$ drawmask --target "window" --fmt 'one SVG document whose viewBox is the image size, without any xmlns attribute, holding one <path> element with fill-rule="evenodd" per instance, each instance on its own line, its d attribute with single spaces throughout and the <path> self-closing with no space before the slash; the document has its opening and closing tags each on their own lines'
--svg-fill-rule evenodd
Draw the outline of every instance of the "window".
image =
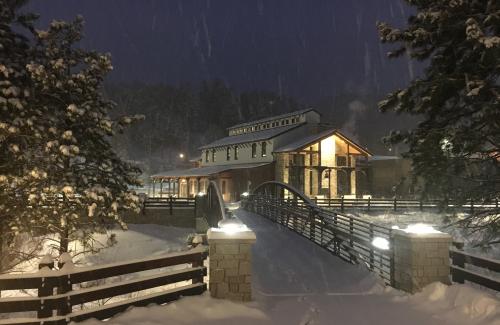
<svg viewBox="0 0 500 325">
<path fill-rule="evenodd" d="M 267 153 L 266 150 L 267 150 L 266 146 L 267 148 L 267 144 L 266 142 L 262 142 L 261 147 L 261 155 L 262 157 L 266 157 Z"/>
<path fill-rule="evenodd" d="M 226 160 L 229 161 L 231 157 L 231 152 L 230 147 L 227 147 L 226 150 Z"/>
<path fill-rule="evenodd" d="M 267 123 L 266 126 L 266 128 L 270 128 L 270 123 Z"/>
<path fill-rule="evenodd" d="M 337 156 L 337 166 L 347 166 L 347 157 L 345 156 Z"/>
<path fill-rule="evenodd" d="M 234 146 L 234 160 L 238 160 L 238 146 Z"/>
<path fill-rule="evenodd" d="M 257 154 L 256 151 L 257 153 L 257 145 L 258 144 L 254 143 L 252 145 L 252 158 L 256 158 Z"/>
<path fill-rule="evenodd" d="M 209 150 L 206 150 L 205 153 L 205 162 L 207 162 L 208 164 L 209 160 Z"/>
<path fill-rule="evenodd" d="M 212 149 L 212 162 L 215 162 L 216 158 L 216 153 L 215 149 Z"/>
<path fill-rule="evenodd" d="M 285 125 L 285 120 L 282 120 L 281 123 L 282 126 Z"/>
<path fill-rule="evenodd" d="M 288 125 L 289 123 L 289 119 L 287 119 L 286 121 L 285 119 L 285 124 Z"/>
</svg>

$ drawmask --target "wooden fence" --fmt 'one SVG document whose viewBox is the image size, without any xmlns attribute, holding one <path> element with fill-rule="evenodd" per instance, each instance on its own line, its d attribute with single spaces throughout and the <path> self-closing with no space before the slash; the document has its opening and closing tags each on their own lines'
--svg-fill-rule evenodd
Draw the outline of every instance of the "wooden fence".
<svg viewBox="0 0 500 325">
<path fill-rule="evenodd" d="M 499 208 L 498 200 L 488 203 L 475 202 L 471 200 L 464 204 L 457 204 L 449 203 L 444 205 L 442 201 L 436 200 L 432 200 L 424 201 L 393 198 L 395 199 L 369 198 L 358 198 L 350 199 L 342 197 L 343 198 L 334 198 L 330 199 L 326 198 L 316 198 L 312 199 L 318 206 L 328 208 L 337 209 L 343 212 L 348 209 L 354 209 L 368 211 L 386 211 L 390 210 L 395 211 L 403 211 L 407 210 L 414 211 L 432 211 L 457 210 L 472 213 L 475 211 L 481 211 L 495 209 Z"/>
<path fill-rule="evenodd" d="M 176 198 L 172 197 L 166 198 L 160 198 L 156 197 L 154 198 L 147 198 L 143 203 L 142 210 L 144 214 L 147 209 L 168 209 L 171 216 L 174 209 L 192 209 L 196 212 L 196 198 Z"/>
<path fill-rule="evenodd" d="M 376 239 L 386 241 L 391 248 L 392 229 L 362 220 L 355 217 L 347 216 L 323 209 L 319 209 L 309 205 L 307 201 L 282 199 L 275 196 L 260 194 L 253 194 L 243 201 L 243 208 L 263 216 L 288 228 L 303 236 L 343 259 L 352 263 L 361 263 L 365 265 L 371 270 L 379 274 L 389 286 L 393 284 L 394 261 L 392 249 L 380 249 L 371 244 Z"/>
<path fill-rule="evenodd" d="M 197 295 L 206 291 L 207 287 L 202 278 L 207 274 L 207 270 L 203 263 L 207 256 L 207 252 L 205 248 L 200 247 L 186 252 L 176 253 L 160 257 L 143 259 L 95 267 L 65 268 L 58 270 L 43 269 L 38 273 L 0 276 L 0 292 L 6 290 L 14 290 L 37 289 L 38 297 L 26 297 L 0 298 L 0 315 L 8 313 L 10 318 L 6 320 L 0 320 L 0 325 L 6 324 L 27 325 L 52 325 L 67 324 L 71 321 L 80 321 L 91 318 L 106 319 L 133 306 L 145 306 L 152 303 L 160 304 L 175 300 L 182 296 Z M 156 269 L 186 264 L 186 268 L 164 271 L 148 276 L 141 275 L 130 280 L 112 282 L 82 289 L 78 289 L 73 285 L 89 283 L 107 278 Z M 158 292 L 147 294 L 92 308 L 82 308 L 73 311 L 74 306 L 137 292 L 147 289 L 165 286 L 170 284 L 176 284 L 175 288 L 164 289 L 160 287 Z M 36 313 L 37 317 L 27 318 L 17 318 L 11 317 L 20 312 L 27 312 Z M 192 283 L 182 283 L 188 280 Z"/>
<path fill-rule="evenodd" d="M 452 261 L 450 268 L 453 283 L 454 282 L 461 283 L 465 283 L 465 281 L 472 282 L 496 291 L 500 292 L 500 261 L 487 258 L 468 253 L 454 249 L 450 249 L 450 256 Z M 496 276 L 491 275 L 492 272 L 496 272 Z"/>
</svg>

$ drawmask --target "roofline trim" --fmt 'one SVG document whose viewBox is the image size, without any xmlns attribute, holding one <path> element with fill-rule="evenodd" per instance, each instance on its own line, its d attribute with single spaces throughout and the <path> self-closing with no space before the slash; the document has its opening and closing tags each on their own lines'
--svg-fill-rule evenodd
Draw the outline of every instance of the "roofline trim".
<svg viewBox="0 0 500 325">
<path fill-rule="evenodd" d="M 226 128 L 226 130 L 230 130 L 241 127 L 254 124 L 255 123 L 262 123 L 273 120 L 273 119 L 280 118 L 280 116 L 288 116 L 296 114 L 304 114 L 309 112 L 312 111 L 316 112 L 318 115 L 322 116 L 322 114 L 314 108 L 310 107 L 312 108 L 308 108 L 301 110 L 291 112 L 269 117 L 266 117 L 252 121 L 237 124 Z"/>
<path fill-rule="evenodd" d="M 232 146 L 243 144 L 258 142 L 265 140 L 269 140 L 285 133 L 307 124 L 306 122 L 302 122 L 302 123 L 296 125 L 271 136 L 264 138 L 260 140 L 248 141 L 244 141 L 227 145 L 210 146 L 206 145 L 204 146 L 198 147 L 198 150 L 203 150 L 217 148 Z"/>
</svg>

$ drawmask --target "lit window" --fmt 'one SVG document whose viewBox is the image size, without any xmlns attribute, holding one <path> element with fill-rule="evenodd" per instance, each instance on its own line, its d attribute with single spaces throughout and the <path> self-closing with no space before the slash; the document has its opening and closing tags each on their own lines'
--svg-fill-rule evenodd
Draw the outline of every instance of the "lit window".
<svg viewBox="0 0 500 325">
<path fill-rule="evenodd" d="M 257 153 L 257 145 L 258 144 L 254 143 L 252 145 L 252 158 L 256 158 L 257 154 L 256 151 Z"/>
<path fill-rule="evenodd" d="M 234 146 L 234 160 L 238 160 L 238 153 L 239 149 L 238 151 L 238 146 Z"/>
<path fill-rule="evenodd" d="M 212 162 L 215 162 L 216 158 L 216 153 L 215 149 L 212 149 Z"/>
<path fill-rule="evenodd" d="M 228 161 L 230 160 L 231 152 L 230 147 L 227 147 L 226 150 L 226 160 Z"/>
<path fill-rule="evenodd" d="M 262 157 L 266 157 L 267 154 L 266 150 L 267 152 L 267 144 L 266 142 L 262 142 L 261 147 L 261 155 Z"/>
</svg>

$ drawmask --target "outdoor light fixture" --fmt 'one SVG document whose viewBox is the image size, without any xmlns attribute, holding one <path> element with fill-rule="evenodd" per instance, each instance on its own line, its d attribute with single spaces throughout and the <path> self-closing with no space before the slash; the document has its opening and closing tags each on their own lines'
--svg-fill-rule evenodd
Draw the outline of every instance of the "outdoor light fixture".
<svg viewBox="0 0 500 325">
<path fill-rule="evenodd" d="M 407 226 L 406 229 L 403 229 L 404 232 L 415 234 L 424 234 L 439 233 L 441 232 L 435 229 L 430 225 L 421 223 L 416 223 L 418 224 L 412 224 Z"/>
<path fill-rule="evenodd" d="M 182 153 L 180 153 L 179 156 L 179 158 L 183 159 L 184 158 L 184 154 Z"/>
<path fill-rule="evenodd" d="M 372 245 L 377 248 L 384 250 L 388 250 L 389 248 L 389 241 L 385 238 L 379 237 L 375 237 L 372 241 Z"/>
<path fill-rule="evenodd" d="M 249 230 L 246 225 L 242 223 L 239 219 L 235 218 L 227 218 L 229 219 L 224 219 L 218 222 L 218 226 L 220 230 L 224 232 L 224 233 L 231 234 L 237 233 Z"/>
<path fill-rule="evenodd" d="M 240 195 L 243 197 L 248 197 L 249 195 L 249 193 L 248 192 L 244 192 Z"/>
<path fill-rule="evenodd" d="M 198 198 L 199 197 L 202 197 L 206 195 L 206 193 L 205 192 L 201 192 L 201 191 L 197 193 Z"/>
</svg>

